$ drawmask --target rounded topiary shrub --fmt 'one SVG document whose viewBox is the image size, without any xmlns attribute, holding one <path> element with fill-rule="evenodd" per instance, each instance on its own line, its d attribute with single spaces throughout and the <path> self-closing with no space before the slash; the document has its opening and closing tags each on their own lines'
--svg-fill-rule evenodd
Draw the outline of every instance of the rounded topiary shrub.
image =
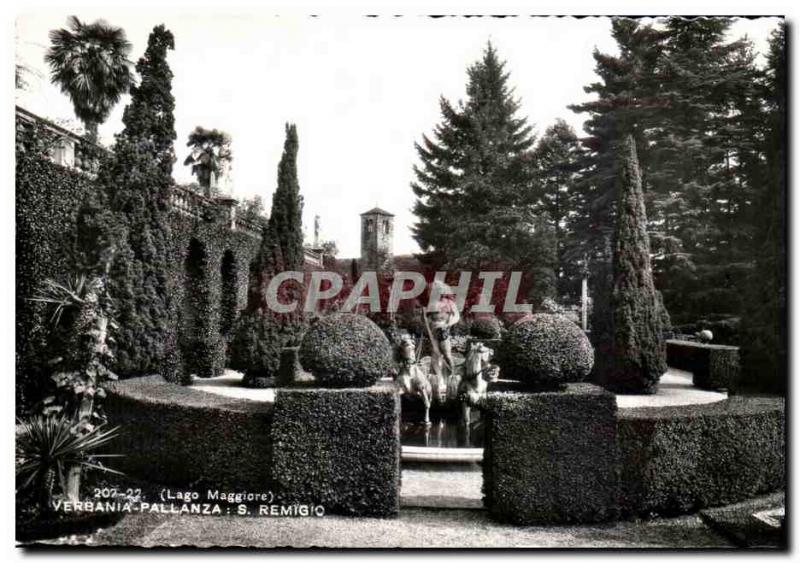
<svg viewBox="0 0 800 563">
<path fill-rule="evenodd" d="M 377 325 L 366 317 L 350 313 L 337 313 L 320 319 L 306 332 L 300 347 L 300 362 L 304 369 L 313 373 L 319 383 L 325 386 L 336 387 L 366 387 L 372 385 L 382 377 L 389 374 L 392 368 L 392 351 L 388 339 Z"/>
<path fill-rule="evenodd" d="M 536 314 L 513 325 L 504 336 L 497 359 L 502 378 L 518 380 L 535 388 L 550 389 L 585 380 L 591 371 L 594 361 L 593 349 L 587 337 L 580 328 L 567 318 L 561 315 L 547 314 Z"/>
<path fill-rule="evenodd" d="M 502 324 L 498 318 L 493 316 L 486 316 L 484 317 L 478 317 L 474 319 L 470 327 L 470 335 L 477 338 L 486 339 L 495 339 L 500 338 L 502 331 Z"/>
</svg>

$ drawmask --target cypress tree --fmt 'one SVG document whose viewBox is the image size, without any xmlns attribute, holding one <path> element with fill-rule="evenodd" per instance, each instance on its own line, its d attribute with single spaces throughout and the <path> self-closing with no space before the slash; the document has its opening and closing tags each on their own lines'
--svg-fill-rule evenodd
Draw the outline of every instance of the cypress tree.
<svg viewBox="0 0 800 563">
<path fill-rule="evenodd" d="M 616 392 L 652 394 L 656 392 L 659 378 L 666 370 L 666 352 L 662 329 L 662 313 L 658 296 L 654 287 L 650 256 L 650 246 L 647 231 L 647 219 L 635 143 L 632 136 L 628 136 L 625 141 L 620 169 L 613 254 L 613 286 L 611 300 L 612 357 L 611 364 L 603 377 L 604 386 Z"/>
<path fill-rule="evenodd" d="M 279 163 L 277 177 L 277 187 L 273 195 L 272 208 L 269 220 L 269 225 L 280 249 L 283 264 L 280 270 L 299 270 L 303 265 L 302 198 L 298 181 L 296 160 L 298 151 L 298 138 L 295 124 L 286 124 L 285 129 L 286 135 L 283 154 Z"/>
<path fill-rule="evenodd" d="M 264 228 L 260 247 L 250 273 L 250 284 L 246 309 L 237 321 L 230 349 L 230 367 L 244 372 L 246 385 L 259 387 L 270 384 L 269 378 L 275 377 L 278 371 L 281 350 L 284 346 L 297 343 L 304 327 L 301 302 L 302 290 L 293 283 L 285 284 L 281 292 L 280 301 L 299 301 L 298 308 L 294 313 L 280 314 L 270 310 L 266 301 L 266 292 L 271 278 L 281 271 L 295 271 L 302 270 L 304 259 L 303 254 L 302 211 L 303 201 L 298 183 L 296 161 L 298 149 L 298 138 L 295 124 L 286 124 L 284 150 L 278 166 L 277 186 L 273 196 L 270 217 Z"/>
<path fill-rule="evenodd" d="M 175 101 L 171 91 L 173 74 L 167 62 L 167 52 L 174 49 L 174 38 L 172 33 L 162 24 L 155 27 L 149 36 L 146 51 L 136 64 L 136 69 L 140 77 L 139 83 L 131 88 L 132 103 L 125 108 L 122 118 L 126 135 L 148 142 L 155 157 L 166 176 L 170 177 L 175 159 L 174 146 L 176 135 L 174 124 L 174 115 Z"/>
<path fill-rule="evenodd" d="M 123 233 L 116 243 L 117 252 L 109 280 L 109 292 L 114 299 L 119 330 L 117 334 L 115 371 L 122 376 L 161 373 L 174 379 L 176 344 L 176 306 L 171 297 L 170 268 L 173 261 L 172 237 L 168 215 L 168 199 L 172 181 L 170 173 L 174 156 L 172 143 L 175 138 L 173 115 L 174 101 L 171 92 L 171 74 L 166 59 L 167 51 L 174 46 L 172 33 L 158 25 L 149 36 L 147 50 L 136 66 L 141 73 L 140 85 L 132 90 L 131 101 L 124 114 L 125 129 L 117 137 L 113 154 L 99 171 L 99 181 L 106 189 L 114 220 L 122 226 Z"/>
</svg>

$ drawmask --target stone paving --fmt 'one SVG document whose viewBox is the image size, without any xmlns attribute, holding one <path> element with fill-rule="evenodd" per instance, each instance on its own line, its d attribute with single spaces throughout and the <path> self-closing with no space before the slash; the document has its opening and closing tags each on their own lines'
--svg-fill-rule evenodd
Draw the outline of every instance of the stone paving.
<svg viewBox="0 0 800 563">
<path fill-rule="evenodd" d="M 713 403 L 727 398 L 727 393 L 723 392 L 709 391 L 696 388 L 692 385 L 692 373 L 671 368 L 660 379 L 658 392 L 653 395 L 617 395 L 617 404 L 619 409 L 650 407 L 658 407 Z M 226 370 L 224 374 L 216 378 L 202 379 L 195 379 L 192 387 L 199 391 L 231 397 L 263 402 L 275 402 L 275 390 L 268 388 L 261 389 L 244 387 L 241 383 L 242 374 L 231 370 Z"/>
</svg>

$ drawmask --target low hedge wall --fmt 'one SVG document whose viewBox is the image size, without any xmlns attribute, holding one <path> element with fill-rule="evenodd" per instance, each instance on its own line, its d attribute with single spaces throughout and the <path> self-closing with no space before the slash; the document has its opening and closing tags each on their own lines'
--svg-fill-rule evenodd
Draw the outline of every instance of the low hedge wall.
<svg viewBox="0 0 800 563">
<path fill-rule="evenodd" d="M 120 426 L 120 436 L 113 442 L 109 452 L 126 454 L 110 463 L 114 468 L 161 484 L 188 487 L 192 490 L 236 488 L 257 492 L 274 491 L 278 502 L 320 504 L 329 513 L 391 517 L 399 512 L 400 454 L 399 428 L 400 414 L 399 394 L 393 385 L 379 385 L 362 389 L 278 388 L 275 404 L 225 397 L 166 382 L 158 375 L 110 383 L 104 407 L 110 423 Z"/>
<path fill-rule="evenodd" d="M 367 388 L 325 389 L 277 389 L 272 435 L 273 445 L 273 475 L 276 497 L 285 503 L 314 503 L 323 505 L 327 513 L 367 516 L 395 516 L 399 511 L 400 463 L 400 442 L 399 437 L 400 405 L 399 394 L 393 385 L 380 384 Z"/>
<path fill-rule="evenodd" d="M 730 388 L 738 379 L 740 370 L 739 351 L 738 347 L 677 340 L 667 340 L 667 362 L 669 366 L 679 369 L 692 372 L 693 376 L 693 384 L 697 387 L 705 389 L 713 389 Z"/>
<path fill-rule="evenodd" d="M 526 393 L 508 382 L 492 383 L 487 397 L 484 460 L 484 503 L 494 519 L 519 524 L 599 521 L 622 515 L 679 514 L 737 502 L 785 487 L 785 441 L 784 400 L 780 398 L 735 396 L 723 401 L 702 405 L 617 410 L 614 396 L 590 384 L 572 384 L 564 392 Z M 204 488 L 236 488 L 259 492 L 274 491 L 283 503 L 320 503 L 328 513 L 392 517 L 399 511 L 400 456 L 399 430 L 400 399 L 393 385 L 383 384 L 361 389 L 278 388 L 275 404 L 224 397 L 165 382 L 159 375 L 110 383 L 104 407 L 111 424 L 121 426 L 119 435 L 108 451 L 126 455 L 110 461 L 112 467 L 160 484 L 181 486 L 202 492 Z"/>
<path fill-rule="evenodd" d="M 616 513 L 614 505 L 617 487 L 615 436 L 615 396 L 592 384 L 568 384 L 565 391 L 533 393 L 506 391 L 490 391 L 487 397 L 483 475 L 484 504 L 492 517 L 500 521 L 523 525 L 600 521 L 613 518 Z"/>
<path fill-rule="evenodd" d="M 625 513 L 638 514 L 674 514 L 694 511 L 703 507 L 724 505 L 783 488 L 785 483 L 784 400 L 777 398 L 753 397 L 733 397 L 727 400 L 704 405 L 619 410 L 617 429 L 620 479 L 619 503 Z"/>
<path fill-rule="evenodd" d="M 273 404 L 219 396 L 164 381 L 160 376 L 149 376 L 111 383 L 108 387 L 108 395 L 103 404 L 110 424 L 120 426 L 120 436 L 109 445 L 109 450 L 125 456 L 111 460 L 110 465 L 125 472 L 152 480 L 160 484 L 190 487 L 203 493 L 203 487 L 218 489 L 225 487 L 243 488 L 255 492 L 265 492 L 271 489 L 271 464 L 272 450 L 270 436 Z"/>
</svg>

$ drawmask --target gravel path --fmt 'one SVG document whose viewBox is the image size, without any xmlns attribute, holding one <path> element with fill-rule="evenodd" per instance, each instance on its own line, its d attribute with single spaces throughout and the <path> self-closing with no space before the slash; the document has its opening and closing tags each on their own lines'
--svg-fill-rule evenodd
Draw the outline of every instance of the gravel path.
<svg viewBox="0 0 800 563">
<path fill-rule="evenodd" d="M 511 547 L 582 548 L 694 548 L 731 547 L 728 542 L 708 528 L 695 516 L 639 522 L 624 522 L 606 525 L 584 526 L 517 527 L 494 523 L 484 511 L 405 508 L 398 519 L 375 519 L 328 516 L 320 518 L 276 518 L 191 516 L 151 519 L 145 516 L 124 519 L 119 525 L 95 535 L 90 545 L 104 546 L 121 545 L 148 547 L 192 546 L 201 547 L 281 547 L 308 548 L 312 547 L 393 548 L 506 548 Z"/>
</svg>

